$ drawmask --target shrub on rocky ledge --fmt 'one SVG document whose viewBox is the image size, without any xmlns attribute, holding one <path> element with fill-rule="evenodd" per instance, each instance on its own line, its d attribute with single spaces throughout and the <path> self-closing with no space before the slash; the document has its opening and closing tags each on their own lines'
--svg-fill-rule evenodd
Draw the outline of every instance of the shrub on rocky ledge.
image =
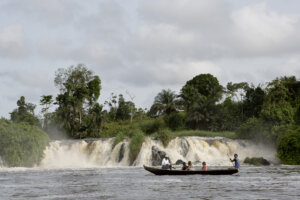
<svg viewBox="0 0 300 200">
<path fill-rule="evenodd" d="M 263 166 L 271 165 L 269 164 L 271 163 L 262 157 L 251 157 L 253 158 L 246 157 L 244 161 L 244 163 L 251 164 L 257 166 L 265 165 Z"/>
</svg>

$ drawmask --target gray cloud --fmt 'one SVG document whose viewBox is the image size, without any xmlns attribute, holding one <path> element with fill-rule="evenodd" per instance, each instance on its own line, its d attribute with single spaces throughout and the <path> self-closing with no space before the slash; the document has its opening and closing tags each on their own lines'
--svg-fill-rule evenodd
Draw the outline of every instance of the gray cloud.
<svg viewBox="0 0 300 200">
<path fill-rule="evenodd" d="M 127 1 L 118 0 L 106 1 L 71 1 L 49 0 L 45 1 L 33 0 L 24 1 L 18 0 L 8 0 L 0 3 L 0 88 L 2 92 L 0 108 L 0 115 L 6 115 L 15 107 L 15 103 L 20 96 L 25 95 L 31 102 L 38 103 L 41 95 L 58 93 L 53 83 L 54 73 L 59 67 L 67 67 L 82 63 L 99 75 L 102 81 L 101 103 L 107 98 L 111 92 L 124 94 L 127 89 L 136 96 L 136 106 L 149 107 L 153 101 L 154 97 L 160 90 L 169 88 L 178 92 L 186 81 L 201 73 L 210 73 L 217 77 L 223 85 L 230 81 L 234 82 L 245 81 L 257 84 L 269 81 L 279 76 L 288 75 L 300 76 L 299 66 L 300 44 L 299 28 L 300 22 L 300 16 L 295 7 L 299 4 L 295 1 L 281 9 L 282 2 L 276 0 L 274 5 L 271 1 L 228 1 L 217 0 L 203 1 L 189 0 L 183 1 L 179 0 Z"/>
<path fill-rule="evenodd" d="M 27 52 L 26 50 L 27 46 L 24 38 L 22 25 L 17 24 L 13 24 L 0 29 L 0 55 L 3 59 L 8 57 L 13 59 L 14 58 L 20 58 L 26 56 Z"/>
<path fill-rule="evenodd" d="M 30 20 L 30 22 L 37 26 L 43 25 L 45 22 L 49 27 L 49 25 L 57 27 L 61 25 L 65 25 L 73 21 L 77 14 L 84 10 L 84 7 L 80 7 L 78 2 L 70 0 L 66 0 L 62 1 L 58 0 L 42 0 L 44 1 L 36 0 L 25 0 L 27 1 L 19 0 L 3 0 L 0 10 L 3 14 L 8 15 L 13 19 L 17 19 L 18 21 L 27 22 Z"/>
<path fill-rule="evenodd" d="M 237 40 L 236 46 L 238 51 L 248 57 L 251 56 L 266 56 L 283 55 L 293 53 L 300 53 L 300 38 L 298 33 L 300 30 L 299 26 L 300 22 L 300 14 L 295 15 L 289 14 L 288 15 L 280 14 L 279 13 L 268 9 L 267 5 L 263 3 L 254 5 L 247 6 L 239 10 L 232 13 L 232 18 L 235 24 L 234 32 L 233 36 L 236 36 Z"/>
</svg>

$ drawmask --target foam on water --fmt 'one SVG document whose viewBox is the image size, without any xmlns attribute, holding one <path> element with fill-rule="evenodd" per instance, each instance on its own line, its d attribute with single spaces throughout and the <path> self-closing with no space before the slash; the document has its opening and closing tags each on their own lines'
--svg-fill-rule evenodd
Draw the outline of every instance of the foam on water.
<svg viewBox="0 0 300 200">
<path fill-rule="evenodd" d="M 142 145 L 140 152 L 133 164 L 134 166 L 151 165 L 152 163 L 152 147 L 155 146 L 161 151 L 165 151 L 173 163 L 180 159 L 184 161 L 191 161 L 194 163 L 199 163 L 205 160 L 209 166 L 229 166 L 233 165 L 229 161 L 229 156 L 231 156 L 235 153 L 239 153 L 239 157 L 242 161 L 246 157 L 263 157 L 272 162 L 276 161 L 275 152 L 276 154 L 276 150 L 265 146 L 242 140 L 233 140 L 221 138 L 186 137 L 176 138 L 171 141 L 167 147 L 164 147 L 161 141 L 148 137 L 147 137 Z M 107 167 L 125 167 L 130 165 L 129 158 L 129 139 L 125 139 L 113 148 L 114 137 L 109 139 L 106 139 L 90 141 L 80 140 L 56 141 L 52 141 L 49 146 L 45 149 L 45 156 L 38 167 L 47 169 L 60 168 L 84 168 Z M 123 148 L 123 157 L 120 157 L 121 148 Z"/>
</svg>

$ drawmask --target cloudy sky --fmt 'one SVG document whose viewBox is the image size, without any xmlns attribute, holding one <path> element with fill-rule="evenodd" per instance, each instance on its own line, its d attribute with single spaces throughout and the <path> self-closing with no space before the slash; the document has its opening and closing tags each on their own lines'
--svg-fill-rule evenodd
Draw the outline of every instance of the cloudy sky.
<svg viewBox="0 0 300 200">
<path fill-rule="evenodd" d="M 300 71 L 300 0 L 294 0 L 144 0 L 91 0 L 87 1 L 77 0 L 0 0 L 0 116 L 9 117 L 9 113 L 16 107 L 16 102 L 21 95 L 25 96 L 28 102 L 39 104 L 40 96 L 45 95 L 56 95 L 58 90 L 54 85 L 55 71 L 59 68 L 66 68 L 72 65 L 83 63 L 96 74 L 100 76 L 102 84 L 100 103 L 108 99 L 111 92 L 124 94 L 127 99 L 126 91 L 135 96 L 134 101 L 138 107 L 149 108 L 154 100 L 155 95 L 163 89 L 171 89 L 178 92 L 185 83 L 196 75 L 203 73 L 210 73 L 217 77 L 221 84 L 225 86 L 227 82 L 237 82 L 246 81 L 255 85 L 270 81 L 277 77 L 287 75 L 294 75 L 299 79 Z"/>
</svg>

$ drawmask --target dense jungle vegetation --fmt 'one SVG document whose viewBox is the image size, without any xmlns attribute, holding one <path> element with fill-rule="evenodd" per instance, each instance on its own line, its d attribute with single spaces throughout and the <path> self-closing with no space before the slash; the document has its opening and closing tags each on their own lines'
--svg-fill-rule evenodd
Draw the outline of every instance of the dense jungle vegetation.
<svg viewBox="0 0 300 200">
<path fill-rule="evenodd" d="M 31 167 L 40 162 L 43 157 L 43 152 L 45 148 L 50 140 L 48 136 L 44 131 L 37 127 L 37 126 L 22 122 L 20 123 L 14 123 L 6 119 L 2 118 L 0 121 L 0 153 L 2 160 L 2 164 L 8 166 L 13 167 L 20 166 Z"/>
<path fill-rule="evenodd" d="M 23 96 L 17 101 L 17 108 L 10 113 L 12 123 L 24 123 L 41 128 L 53 139 L 58 139 L 64 136 L 76 139 L 83 138 L 116 137 L 114 146 L 125 137 L 132 137 L 130 160 L 133 162 L 138 153 L 145 136 L 159 137 L 166 147 L 173 137 L 194 135 L 203 136 L 222 136 L 232 138 L 252 139 L 253 140 L 276 145 L 278 155 L 282 162 L 288 164 L 300 164 L 300 81 L 294 76 L 277 78 L 261 85 L 255 85 L 246 82 L 234 83 L 230 82 L 225 86 L 220 85 L 218 79 L 210 74 L 200 74 L 187 81 L 180 91 L 176 92 L 169 89 L 164 89 L 156 95 L 150 109 L 137 108 L 133 101 L 134 97 L 127 92 L 128 99 L 125 99 L 125 95 L 112 93 L 109 99 L 102 104 L 98 102 L 101 89 L 101 79 L 84 65 L 78 65 L 63 69 L 58 69 L 55 75 L 54 83 L 59 89 L 58 96 L 48 95 L 42 95 L 40 101 L 43 116 L 40 120 L 34 113 L 36 105 L 27 102 Z M 0 150 L 0 156 L 4 157 Z"/>
</svg>

